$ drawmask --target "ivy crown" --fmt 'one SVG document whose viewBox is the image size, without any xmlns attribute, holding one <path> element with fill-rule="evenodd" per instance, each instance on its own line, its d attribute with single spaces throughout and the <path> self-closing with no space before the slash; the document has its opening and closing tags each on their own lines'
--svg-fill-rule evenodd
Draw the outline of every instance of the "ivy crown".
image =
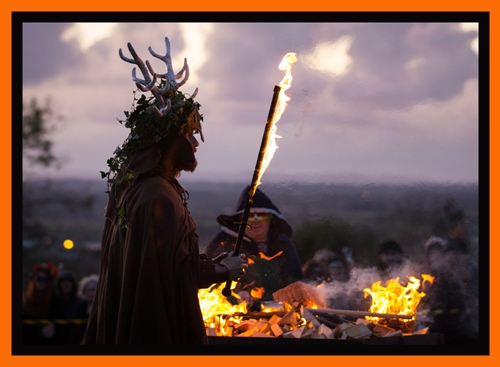
<svg viewBox="0 0 500 367">
<path fill-rule="evenodd" d="M 146 97 L 143 93 L 138 100 L 135 96 L 137 89 L 134 93 L 134 99 L 131 111 L 124 111 L 126 119 L 117 121 L 131 131 L 122 146 L 115 149 L 113 156 L 106 161 L 109 168 L 108 172 L 101 171 L 101 176 L 108 179 L 108 184 L 114 184 L 116 175 L 123 171 L 126 159 L 136 152 L 151 147 L 169 134 L 174 133 L 183 133 L 184 126 L 187 122 L 187 117 L 193 109 L 201 107 L 199 103 L 194 101 L 192 97 L 188 97 L 179 90 L 169 92 L 167 96 L 171 101 L 171 107 L 167 115 L 161 116 L 154 111 L 154 96 Z M 203 117 L 200 113 L 200 121 L 203 121 Z"/>
</svg>

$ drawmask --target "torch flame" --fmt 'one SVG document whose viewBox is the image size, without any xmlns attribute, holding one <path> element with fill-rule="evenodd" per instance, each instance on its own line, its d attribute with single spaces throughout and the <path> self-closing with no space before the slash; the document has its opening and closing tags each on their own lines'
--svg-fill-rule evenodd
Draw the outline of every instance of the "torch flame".
<svg viewBox="0 0 500 367">
<path fill-rule="evenodd" d="M 275 134 L 277 129 L 276 125 L 288 104 L 286 103 L 291 99 L 284 92 L 290 88 L 292 79 L 291 70 L 292 64 L 297 61 L 296 53 L 288 52 L 283 58 L 278 67 L 279 69 L 284 71 L 285 75 L 279 85 L 281 88 L 275 110 L 270 129 L 268 142 L 266 146 L 261 168 L 258 174 L 257 184 L 255 188 L 261 183 L 260 180 L 263 174 L 267 168 L 274 155 L 275 152 L 278 147 L 276 143 L 276 138 L 281 138 L 281 136 Z"/>
</svg>

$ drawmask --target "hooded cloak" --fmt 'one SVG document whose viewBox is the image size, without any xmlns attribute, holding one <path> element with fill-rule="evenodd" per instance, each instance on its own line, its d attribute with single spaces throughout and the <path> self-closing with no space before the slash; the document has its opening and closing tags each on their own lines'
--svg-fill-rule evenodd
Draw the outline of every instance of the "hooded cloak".
<svg viewBox="0 0 500 367">
<path fill-rule="evenodd" d="M 207 339 L 198 297 L 198 289 L 208 287 L 213 283 L 227 280 L 227 273 L 223 277 L 215 271 L 215 264 L 203 254 L 200 258 L 195 223 L 181 197 L 183 190 L 175 178 L 158 176 L 140 178 L 128 189 L 121 199 L 126 215 L 126 228 L 119 224 L 113 197 L 109 198 L 102 238 L 101 263 L 97 288 L 83 344 L 207 344 Z"/>
<path fill-rule="evenodd" d="M 252 201 L 251 211 L 257 213 L 267 213 L 273 216 L 268 234 L 268 239 L 267 243 L 256 242 L 244 235 L 240 251 L 248 256 L 251 262 L 245 274 L 238 280 L 237 290 L 250 290 L 254 288 L 264 288 L 265 292 L 262 296 L 263 301 L 273 300 L 272 294 L 278 290 L 296 281 L 304 279 L 301 263 L 296 250 L 290 238 L 293 232 L 291 227 L 277 207 L 266 194 L 257 188 Z M 221 230 L 210 242 L 206 247 L 205 254 L 210 257 L 215 257 L 221 253 L 233 251 L 237 240 L 241 215 L 244 211 L 250 188 L 248 185 L 242 192 L 236 206 L 236 213 L 232 215 L 219 215 L 216 220 L 221 226 Z M 259 307 L 259 303 L 254 303 L 255 308 Z"/>
</svg>

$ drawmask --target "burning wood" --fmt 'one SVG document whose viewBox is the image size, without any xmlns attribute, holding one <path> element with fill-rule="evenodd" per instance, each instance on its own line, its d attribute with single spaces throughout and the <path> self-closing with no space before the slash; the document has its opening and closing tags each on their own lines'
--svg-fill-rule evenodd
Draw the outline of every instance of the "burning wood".
<svg viewBox="0 0 500 367">
<path fill-rule="evenodd" d="M 324 298 L 320 289 L 301 282 L 296 282 L 278 291 L 273 294 L 275 307 L 268 312 L 247 312 L 245 300 L 232 308 L 223 303 L 228 300 L 222 295 L 223 284 L 210 290 L 211 296 L 207 297 L 206 293 L 201 295 L 200 301 L 211 313 L 209 318 L 204 311 L 204 319 L 206 323 L 207 335 L 212 336 L 233 336 L 232 337 L 317 339 L 360 340 L 375 338 L 384 338 L 397 336 L 420 335 L 428 333 L 428 327 L 414 332 L 416 309 L 420 299 L 426 295 L 422 292 L 418 292 L 420 281 L 414 277 L 407 277 L 411 280 L 406 287 L 399 283 L 398 278 L 386 283 L 392 287 L 390 293 L 383 289 L 390 300 L 400 300 L 394 303 L 402 305 L 402 309 L 386 307 L 385 310 L 390 310 L 394 313 L 375 312 L 383 309 L 372 307 L 380 301 L 380 297 L 373 296 L 371 311 L 342 310 L 325 308 Z M 213 303 L 221 303 L 225 314 L 216 315 L 217 311 L 212 308 Z M 375 282 L 369 291 L 365 289 L 366 293 L 376 295 L 375 290 L 380 288 L 380 282 Z M 342 317 L 357 317 L 356 321 L 351 321 Z M 399 297 L 404 297 L 407 302 L 401 302 Z M 426 276 L 423 281 L 431 279 Z M 409 307 L 410 300 L 414 305 Z M 206 298 L 210 298 L 210 302 L 206 302 Z M 397 281 L 399 286 L 394 285 Z"/>
<path fill-rule="evenodd" d="M 302 282 L 298 281 L 291 284 L 286 287 L 279 290 L 273 294 L 274 300 L 278 301 L 287 302 L 291 304 L 295 301 L 300 301 L 305 303 L 309 307 L 315 305 L 320 308 L 326 308 L 326 303 L 325 298 L 322 292 L 317 288 L 311 286 Z"/>
</svg>

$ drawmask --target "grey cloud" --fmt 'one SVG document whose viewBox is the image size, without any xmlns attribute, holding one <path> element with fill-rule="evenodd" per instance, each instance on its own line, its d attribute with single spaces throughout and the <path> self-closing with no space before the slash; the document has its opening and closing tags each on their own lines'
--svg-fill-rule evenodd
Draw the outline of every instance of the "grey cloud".
<svg viewBox="0 0 500 367">
<path fill-rule="evenodd" d="M 211 78 L 217 80 L 219 98 L 237 99 L 246 98 L 267 100 L 268 96 L 262 88 L 269 88 L 272 94 L 273 83 L 278 84 L 284 75 L 278 68 L 280 61 L 287 52 L 295 52 L 306 41 L 295 38 L 294 33 L 307 34 L 308 24 L 266 23 L 248 23 L 246 24 L 217 24 L 214 33 L 209 39 L 207 48 L 210 52 L 209 62 L 203 67 L 201 77 Z"/>
<path fill-rule="evenodd" d="M 470 48 L 471 34 L 459 32 L 457 24 L 373 24 L 360 26 L 355 32 L 354 39 L 350 53 L 354 60 L 351 71 L 337 83 L 335 91 L 341 99 L 347 103 L 353 103 L 382 108 L 402 108 L 431 99 L 442 101 L 454 97 L 459 93 L 466 80 L 477 76 L 478 66 L 477 57 Z M 420 57 L 424 60 L 422 64 L 410 70 L 406 69 L 407 62 Z"/>
<path fill-rule="evenodd" d="M 81 62 L 81 53 L 75 42 L 67 42 L 61 41 L 60 37 L 63 32 L 69 25 L 65 23 L 23 23 L 23 30 L 22 46 L 23 54 L 23 84 L 30 84 L 37 83 L 50 78 L 66 70 L 72 69 L 76 70 Z"/>
<path fill-rule="evenodd" d="M 379 177 L 392 175 L 445 180 L 473 180 L 477 167 L 477 136 L 462 133 L 468 129 L 474 131 L 478 114 L 459 114 L 460 125 L 452 125 L 453 118 L 447 114 L 448 109 L 457 110 L 457 102 L 449 103 L 451 98 L 460 92 L 465 81 L 477 75 L 477 57 L 470 49 L 469 44 L 474 33 L 460 33 L 451 24 L 277 23 L 217 23 L 207 41 L 208 59 L 198 72 L 200 82 L 195 85 L 189 81 L 183 91 L 191 92 L 193 87 L 201 88 L 198 97 L 205 119 L 203 124 L 206 141 L 199 149 L 199 166 L 195 174 L 182 176 L 193 180 L 217 176 L 225 172 L 225 177 L 240 177 L 234 173 L 241 170 L 245 180 L 252 171 L 272 96 L 273 87 L 284 77 L 277 65 L 286 52 L 297 52 L 299 60 L 293 67 L 289 106 L 278 124 L 278 134 L 285 137 L 278 141 L 279 148 L 266 175 L 266 181 L 278 173 L 293 180 L 296 173 L 314 171 L 316 175 L 338 177 L 342 174 L 368 174 Z M 127 42 L 131 42 L 142 58 L 154 61 L 148 51 L 148 45 L 160 54 L 164 52 L 164 36 L 171 40 L 173 57 L 182 57 L 183 44 L 178 23 L 134 23 L 119 25 L 112 37 L 100 41 L 82 55 L 73 44 L 59 44 L 59 35 L 66 25 L 46 24 L 33 25 L 31 41 L 48 42 L 49 46 L 40 47 L 41 51 L 49 49 L 62 58 L 47 61 L 63 65 L 38 66 L 48 70 L 40 72 L 47 80 L 39 80 L 38 86 L 27 85 L 26 92 L 51 91 L 48 77 L 61 73 L 60 80 L 68 80 L 68 87 L 61 86 L 54 97 L 68 109 L 68 124 L 77 124 L 96 133 L 90 137 L 83 128 L 77 139 L 61 137 L 55 144 L 65 151 L 71 151 L 71 162 L 63 168 L 67 174 L 92 175 L 105 168 L 107 159 L 128 131 L 116 121 L 131 106 L 134 86 L 130 76 L 133 65 L 123 62 L 118 56 L 119 47 L 128 55 Z M 301 58 L 319 42 L 332 42 L 349 33 L 354 41 L 350 52 L 355 62 L 349 73 L 340 78 L 309 68 Z M 426 56 L 426 66 L 410 72 L 403 66 L 410 60 L 421 55 Z M 435 109 L 411 115 L 410 111 L 418 104 L 428 103 L 429 99 L 440 101 Z M 477 94 L 472 90 L 462 99 L 475 112 Z M 441 131 L 433 124 L 418 125 L 418 118 L 440 119 Z M 87 139 L 100 147 L 89 153 Z M 86 151 L 85 162 L 73 152 Z M 25 55 L 29 55 L 30 49 L 24 48 Z M 429 136 L 438 139 L 434 144 Z M 38 67 L 34 62 L 31 72 Z"/>
</svg>

